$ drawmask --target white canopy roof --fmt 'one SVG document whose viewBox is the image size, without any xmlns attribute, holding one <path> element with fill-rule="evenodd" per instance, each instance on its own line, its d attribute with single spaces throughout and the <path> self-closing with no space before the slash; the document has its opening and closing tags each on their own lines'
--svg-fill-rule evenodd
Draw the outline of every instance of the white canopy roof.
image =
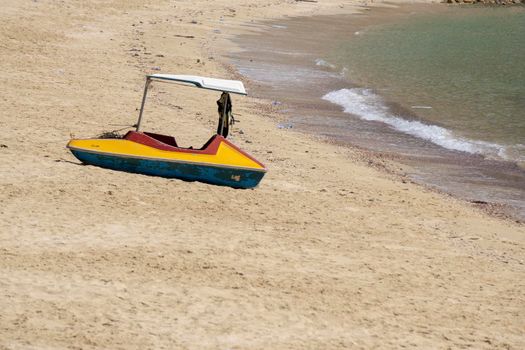
<svg viewBox="0 0 525 350">
<path fill-rule="evenodd" d="M 247 95 L 246 91 L 242 82 L 234 80 L 217 79 L 213 78 L 188 75 L 157 74 L 152 74 L 147 77 L 154 80 L 165 81 L 169 81 L 192 85 L 201 88 L 219 91 L 234 93 L 238 94 Z"/>
</svg>

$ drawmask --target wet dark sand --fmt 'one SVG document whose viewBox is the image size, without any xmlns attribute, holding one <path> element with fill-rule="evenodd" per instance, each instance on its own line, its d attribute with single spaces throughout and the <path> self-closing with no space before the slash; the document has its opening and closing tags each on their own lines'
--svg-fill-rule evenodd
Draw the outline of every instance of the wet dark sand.
<svg viewBox="0 0 525 350">
<path fill-rule="evenodd" d="M 241 35 L 234 40 L 243 50 L 230 56 L 239 71 L 253 81 L 251 94 L 274 101 L 273 106 L 284 112 L 288 120 L 280 127 L 291 128 L 326 137 L 329 141 L 364 149 L 381 158 L 386 157 L 399 163 L 399 171 L 414 181 L 478 204 L 496 215 L 525 220 L 525 171 L 512 162 L 487 159 L 481 156 L 446 149 L 419 138 L 399 132 L 382 123 L 365 121 L 343 112 L 340 107 L 320 98 L 328 92 L 343 88 L 356 87 L 355 83 L 347 80 L 342 73 L 343 67 L 331 66 L 329 62 L 318 66 L 317 61 L 336 48 L 337 43 L 347 39 L 368 26 L 398 21 L 417 14 L 447 10 L 445 6 L 433 5 L 408 5 L 396 8 L 382 8 L 364 9 L 360 15 L 301 17 L 262 24 L 266 28 L 263 32 Z M 413 112 L 393 103 L 388 103 L 391 110 L 408 118 L 419 119 Z"/>
</svg>

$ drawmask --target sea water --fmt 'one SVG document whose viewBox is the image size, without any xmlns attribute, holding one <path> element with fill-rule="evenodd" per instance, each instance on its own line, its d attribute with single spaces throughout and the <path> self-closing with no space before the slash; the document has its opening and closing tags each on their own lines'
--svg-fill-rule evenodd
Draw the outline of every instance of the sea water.
<svg viewBox="0 0 525 350">
<path fill-rule="evenodd" d="M 435 14 L 416 14 L 396 23 L 370 26 L 352 33 L 347 33 L 348 40 L 342 40 L 337 48 L 318 61 L 343 67 L 345 76 L 358 86 L 331 91 L 323 98 L 342 106 L 346 112 L 364 119 L 382 122 L 402 132 L 430 141 L 444 148 L 525 163 L 525 7 L 519 6 L 509 8 L 493 7 L 453 6 L 446 11 Z M 387 106 L 387 102 L 393 102 L 403 107 L 406 113 L 394 112 Z"/>
<path fill-rule="evenodd" d="M 335 142 L 356 146 L 396 160 L 405 165 L 403 172 L 412 179 L 471 201 L 499 203 L 509 206 L 512 213 L 525 221 L 525 78 L 525 26 L 524 7 L 496 8 L 465 7 L 438 4 L 430 6 L 411 5 L 394 8 L 377 8 L 354 15 L 289 18 L 270 23 L 257 23 L 257 30 L 236 37 L 235 41 L 240 50 L 229 55 L 239 72 L 250 80 L 248 87 L 250 94 L 270 100 L 272 109 L 277 109 L 286 115 L 286 122 L 276 125 L 319 135 Z"/>
</svg>

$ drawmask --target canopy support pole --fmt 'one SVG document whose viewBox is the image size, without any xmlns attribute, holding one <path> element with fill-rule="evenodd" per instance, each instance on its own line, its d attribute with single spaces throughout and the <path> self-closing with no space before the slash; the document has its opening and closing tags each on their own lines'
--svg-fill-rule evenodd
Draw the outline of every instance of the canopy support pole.
<svg viewBox="0 0 525 350">
<path fill-rule="evenodd" d="M 143 97 L 140 110 L 138 121 L 136 125 L 136 131 L 139 132 L 140 126 L 141 124 L 144 107 L 147 95 L 147 91 L 150 83 L 151 81 L 149 77 L 147 77 L 146 80 Z"/>
<path fill-rule="evenodd" d="M 219 131 L 219 135 L 223 136 L 224 125 L 226 118 L 226 104 L 227 98 L 225 98 L 224 101 L 222 113 L 221 117 L 220 115 L 221 120 L 220 125 L 221 127 Z M 224 92 L 223 93 L 224 95 Z"/>
<path fill-rule="evenodd" d="M 225 127 L 228 127 L 229 120 L 228 109 L 228 103 L 229 101 L 231 105 L 231 97 L 230 97 L 228 92 L 223 91 L 221 96 L 221 100 L 223 96 L 224 97 L 222 114 L 220 116 L 220 122 L 219 120 L 220 130 L 218 130 L 218 135 L 224 136 L 224 131 Z"/>
</svg>

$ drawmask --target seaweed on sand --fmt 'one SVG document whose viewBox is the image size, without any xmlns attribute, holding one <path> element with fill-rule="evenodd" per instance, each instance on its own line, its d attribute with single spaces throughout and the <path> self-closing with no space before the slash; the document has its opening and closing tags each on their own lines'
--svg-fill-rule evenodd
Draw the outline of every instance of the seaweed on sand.
<svg viewBox="0 0 525 350">
<path fill-rule="evenodd" d="M 105 131 L 98 135 L 97 138 L 106 139 L 119 139 L 123 138 L 123 135 L 114 130 L 112 131 Z"/>
<path fill-rule="evenodd" d="M 120 129 L 113 130 L 109 131 L 105 131 L 98 135 L 97 138 L 106 139 L 121 139 L 125 136 L 119 132 L 131 128 L 135 128 L 138 126 L 135 124 L 133 125 L 127 125 Z"/>
</svg>

